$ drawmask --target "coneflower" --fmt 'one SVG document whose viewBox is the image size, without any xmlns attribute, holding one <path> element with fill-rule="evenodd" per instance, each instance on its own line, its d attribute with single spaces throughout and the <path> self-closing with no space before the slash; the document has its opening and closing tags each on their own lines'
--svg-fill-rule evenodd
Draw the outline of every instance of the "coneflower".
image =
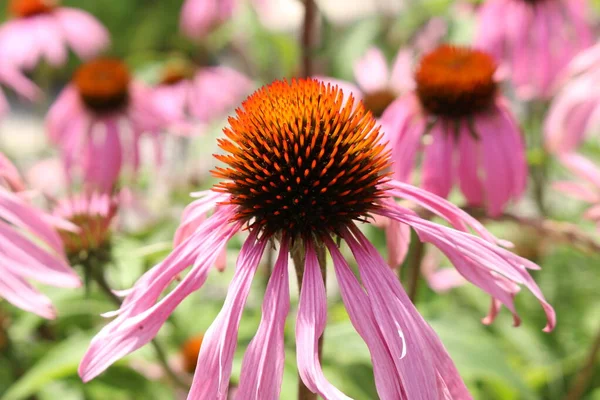
<svg viewBox="0 0 600 400">
<path fill-rule="evenodd" d="M 162 120 L 156 107 L 149 88 L 132 79 L 128 68 L 122 61 L 110 58 L 101 58 L 84 64 L 76 71 L 71 83 L 61 93 L 49 111 L 46 122 L 49 137 L 60 149 L 64 163 L 69 173 L 78 167 L 83 171 L 86 187 L 93 191 L 110 192 L 119 176 L 123 165 L 128 164 L 135 171 L 140 163 L 139 144 L 142 133 L 156 133 L 161 126 Z"/>
<path fill-rule="evenodd" d="M 201 222 L 165 260 L 142 276 L 127 296 L 117 315 L 93 340 L 78 370 L 84 381 L 92 379 L 117 360 L 151 340 L 176 306 L 205 283 L 208 271 L 229 240 L 243 229 L 249 233 L 239 255 L 236 270 L 222 310 L 205 335 L 188 399 L 226 399 L 240 320 L 258 264 L 267 246 L 277 244 L 280 250 L 266 290 L 258 332 L 246 350 L 236 397 L 240 399 L 279 399 L 284 363 L 284 327 L 290 304 L 288 262 L 290 252 L 294 257 L 301 286 L 296 327 L 297 360 L 300 377 L 308 389 L 326 399 L 348 399 L 323 376 L 317 346 L 327 321 L 327 302 L 322 272 L 326 251 L 331 255 L 341 294 L 351 320 L 371 352 L 377 391 L 381 399 L 471 399 L 469 394 L 443 345 L 409 300 L 397 278 L 356 224 L 369 222 L 371 215 L 382 215 L 413 227 L 423 240 L 438 246 L 466 277 L 493 296 L 492 319 L 502 302 L 516 315 L 513 299 L 522 283 L 541 301 L 548 318 L 547 331 L 555 325 L 555 314 L 526 270 L 538 266 L 496 246 L 496 239 L 475 220 L 437 196 L 391 179 L 387 171 L 391 161 L 373 116 L 350 96 L 345 99 L 341 90 L 314 80 L 277 81 L 253 93 L 238 109 L 219 144 L 224 153 L 215 157 L 226 165 L 213 171 L 222 181 L 189 206 L 187 214 L 191 220 L 220 205 L 210 217 Z M 444 217 L 463 232 L 429 222 L 391 200 L 396 197 L 412 200 Z M 358 264 L 360 282 L 337 247 L 336 240 L 345 240 Z M 189 266 L 191 271 L 160 301 L 161 293 Z M 467 234 L 468 225 L 484 237 Z"/>
<path fill-rule="evenodd" d="M 456 182 L 469 204 L 475 206 L 486 206 L 489 215 L 499 215 L 510 200 L 519 198 L 525 189 L 527 177 L 524 142 L 519 128 L 494 78 L 496 67 L 494 60 L 484 52 L 463 47 L 442 45 L 422 58 L 415 72 L 416 89 L 396 101 L 387 109 L 381 119 L 391 144 L 394 177 L 402 181 L 410 181 L 417 162 L 417 153 L 423 152 L 421 183 L 424 189 L 446 198 Z"/>
</svg>

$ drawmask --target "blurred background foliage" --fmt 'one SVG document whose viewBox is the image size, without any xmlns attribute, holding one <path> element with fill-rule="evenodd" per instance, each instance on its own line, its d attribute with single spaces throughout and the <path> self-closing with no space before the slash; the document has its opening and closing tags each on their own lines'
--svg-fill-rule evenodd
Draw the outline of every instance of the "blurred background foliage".
<svg viewBox="0 0 600 400">
<path fill-rule="evenodd" d="M 488 312 L 489 300 L 480 290 L 468 285 L 443 294 L 433 293 L 422 281 L 417 306 L 441 337 L 476 399 L 497 400 L 539 399 L 557 400 L 564 398 L 572 378 L 578 371 L 600 325 L 600 255 L 552 242 L 508 223 L 495 223 L 493 230 L 516 243 L 518 251 L 538 261 L 543 269 L 532 274 L 557 312 L 558 328 L 551 334 L 543 333 L 544 316 L 533 296 L 526 292 L 517 297 L 517 303 L 523 322 L 519 328 L 512 327 L 512 319 L 506 309 L 492 326 L 481 325 L 480 320 Z M 115 307 L 102 293 L 94 289 L 89 292 L 44 288 L 56 304 L 60 318 L 49 322 L 0 303 L 0 323 L 13 340 L 0 336 L 0 399 L 77 400 L 174 399 L 182 396 L 160 373 L 151 348 L 147 346 L 124 359 L 89 384 L 81 384 L 76 372 L 78 363 L 91 338 L 105 322 L 99 315 Z M 177 31 L 182 0 L 63 0 L 64 5 L 79 7 L 92 13 L 110 29 L 113 40 L 111 55 L 122 57 L 142 75 L 167 56 L 184 53 L 205 64 L 230 63 L 261 83 L 297 74 L 300 50 L 294 29 L 272 29 L 264 25 L 256 11 L 245 5 L 235 18 L 197 44 L 185 38 Z M 472 20 L 457 11 L 455 2 L 448 0 L 414 0 L 398 14 L 370 15 L 337 24 L 323 16 L 321 27 L 321 42 L 315 53 L 319 72 L 342 79 L 352 80 L 352 64 L 370 45 L 380 46 L 390 58 L 432 17 L 442 17 L 449 25 L 448 41 L 467 43 L 472 35 Z M 198 179 L 187 182 L 162 200 L 170 209 L 141 231 L 114 234 L 114 263 L 109 272 L 109 279 L 114 288 L 127 288 L 147 269 L 166 255 L 182 208 L 189 202 L 188 192 L 208 187 L 211 181 L 205 174 Z M 325 332 L 324 370 L 328 378 L 355 399 L 377 399 L 368 351 L 350 323 L 332 280 L 330 284 L 329 323 Z M 185 341 L 207 329 L 222 305 L 239 247 L 239 241 L 228 249 L 229 266 L 223 274 L 213 271 L 205 288 L 183 302 L 158 336 L 167 346 L 170 359 L 176 360 Z M 237 379 L 244 349 L 257 330 L 265 281 L 264 276 L 257 276 L 241 323 L 233 379 Z M 281 399 L 296 399 L 296 374 L 293 318 L 288 318 L 286 362 Z M 579 224 L 591 234 L 595 227 L 581 220 L 582 206 L 551 192 L 551 211 L 554 218 Z M 34 72 L 37 82 L 46 82 L 46 88 L 58 91 L 69 78 L 79 62 L 73 58 L 66 69 L 41 68 Z M 192 156 L 208 160 L 221 125 L 210 135 L 194 139 L 191 149 Z M 600 400 L 600 360 L 586 395 L 586 400 Z M 385 252 L 383 234 L 373 228 L 368 231 L 371 239 Z M 589 146 L 584 150 L 600 163 L 600 146 Z M 151 186 L 155 178 L 149 170 L 142 180 Z M 564 171 L 553 166 L 552 176 L 564 176 Z M 540 135 L 533 123 L 527 135 Z"/>
</svg>

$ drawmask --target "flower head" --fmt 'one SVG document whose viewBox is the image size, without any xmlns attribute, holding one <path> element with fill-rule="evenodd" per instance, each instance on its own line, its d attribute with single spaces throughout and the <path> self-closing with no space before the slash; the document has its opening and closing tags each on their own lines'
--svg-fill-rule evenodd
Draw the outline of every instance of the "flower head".
<svg viewBox="0 0 600 400">
<path fill-rule="evenodd" d="M 46 318 L 54 318 L 56 314 L 50 300 L 29 284 L 27 280 L 31 279 L 57 287 L 78 287 L 81 281 L 67 264 L 60 238 L 54 228 L 74 229 L 73 226 L 64 221 L 50 216 L 31 205 L 17 193 L 13 193 L 12 189 L 21 187 L 21 184 L 15 186 L 14 182 L 21 183 L 16 174 L 16 170 L 1 153 L 0 156 L 0 296 L 9 302 L 18 307 Z"/>
<path fill-rule="evenodd" d="M 197 125 L 204 126 L 218 119 L 226 116 L 250 91 L 252 87 L 252 83 L 250 79 L 235 70 L 225 66 L 205 67 L 197 67 L 190 63 L 183 60 L 175 60 L 166 64 L 161 73 L 158 85 L 153 90 L 153 94 L 163 117 L 164 128 L 175 134 L 182 135 L 192 135 Z"/>
<path fill-rule="evenodd" d="M 156 135 L 162 124 L 162 120 L 151 94 L 150 90 L 132 78 L 126 65 L 118 59 L 101 58 L 84 64 L 75 72 L 72 82 L 65 88 L 51 108 L 47 117 L 47 131 L 51 140 L 60 148 L 65 166 L 70 176 L 75 171 L 81 171 L 87 191 L 111 192 L 120 175 L 123 164 L 128 164 L 135 171 L 140 163 L 139 144 L 141 137 L 144 133 L 151 133 Z"/>
<path fill-rule="evenodd" d="M 508 73 L 517 90 L 517 94 L 523 98 L 541 97 L 546 99 L 552 95 L 558 77 L 563 69 L 578 52 L 591 45 L 593 36 L 588 19 L 587 1 L 583 0 L 491 0 L 483 3 L 479 11 L 478 20 L 479 27 L 476 36 L 476 46 L 492 54 Z"/>
<path fill-rule="evenodd" d="M 236 207 L 236 220 L 255 228 L 269 236 L 284 232 L 291 237 L 308 237 L 312 235 L 337 233 L 354 220 L 365 220 L 377 206 L 377 201 L 384 196 L 385 169 L 389 166 L 389 156 L 385 151 L 385 146 L 379 143 L 380 136 L 374 120 L 361 106 L 352 110 L 353 103 L 343 104 L 340 98 L 341 92 L 332 90 L 323 91 L 323 87 L 315 81 L 277 82 L 266 88 L 261 89 L 248 98 L 236 118 L 230 120 L 231 128 L 224 129 L 227 139 L 220 140 L 219 145 L 227 154 L 214 156 L 229 167 L 225 169 L 220 167 L 215 170 L 215 176 L 228 180 L 217 185 L 215 189 L 231 195 L 225 203 Z M 262 126 L 260 135 L 255 134 L 257 126 Z"/>
<path fill-rule="evenodd" d="M 422 58 L 415 72 L 416 89 L 394 102 L 381 118 L 391 145 L 394 164 L 394 177 L 402 181 L 410 181 L 418 150 L 423 152 L 421 185 L 426 189 L 443 197 L 447 197 L 456 181 L 470 205 L 485 205 L 490 215 L 499 215 L 510 200 L 519 198 L 525 189 L 527 174 L 524 145 L 519 128 L 504 99 L 499 92 L 494 76 L 496 65 L 492 58 L 482 51 L 461 47 L 442 45 Z"/>
<path fill-rule="evenodd" d="M 0 53 L 3 57 L 3 62 L 17 68 L 33 69 L 41 59 L 45 59 L 50 65 L 57 66 L 64 65 L 67 60 L 67 49 L 71 48 L 80 58 L 87 59 L 94 57 L 109 45 L 109 32 L 92 15 L 78 9 L 60 6 L 59 0 L 8 0 L 8 13 L 14 18 L 0 26 Z"/>
<path fill-rule="evenodd" d="M 110 250 L 110 225 L 116 214 L 118 206 L 117 201 L 118 197 L 107 194 L 94 193 L 73 195 L 57 204 L 54 210 L 54 215 L 70 222 L 79 229 L 75 232 L 63 229 L 59 233 L 68 255 L 74 263 L 80 263 L 91 256 L 105 260 L 109 258 Z"/>
<path fill-rule="evenodd" d="M 337 88 L 311 79 L 272 83 L 249 97 L 232 118 L 220 145 L 225 154 L 215 156 L 226 165 L 213 172 L 224 181 L 202 194 L 186 209 L 184 226 L 195 227 L 164 261 L 143 275 L 129 293 L 114 319 L 93 340 L 78 370 L 85 382 L 99 374 L 112 363 L 151 340 L 176 306 L 188 295 L 201 287 L 218 255 L 232 237 L 243 228 L 248 231 L 223 308 L 204 336 L 189 399 L 226 398 L 241 316 L 259 261 L 268 244 L 278 244 L 279 254 L 265 292 L 260 325 L 244 356 L 237 396 L 246 399 L 279 398 L 284 364 L 284 326 L 290 307 L 288 265 L 289 253 L 301 251 L 303 261 L 295 265 L 303 275 L 296 324 L 297 363 L 301 378 L 309 389 L 327 400 L 348 398 L 325 378 L 320 364 L 317 344 L 326 323 L 327 302 L 319 258 L 329 251 L 342 296 L 351 320 L 372 354 L 376 388 L 381 399 L 471 399 L 442 343 L 413 306 L 396 277 L 355 223 L 368 221 L 370 214 L 378 214 L 414 228 L 422 239 L 440 248 L 466 278 L 486 290 L 494 298 L 490 322 L 501 304 L 506 304 L 518 320 L 513 300 L 522 283 L 539 298 L 548 318 L 547 331 L 555 325 L 555 315 L 526 270 L 539 267 L 495 245 L 498 241 L 475 220 L 437 196 L 417 188 L 389 179 L 385 170 L 390 161 L 371 113 Z M 458 230 L 434 224 L 392 201 L 394 197 L 410 200 L 448 220 Z M 336 246 L 335 239 L 345 240 L 357 262 L 360 281 Z M 168 295 L 159 300 L 161 293 L 189 266 L 191 270 Z M 483 237 L 468 234 L 469 227 Z M 208 210 L 216 210 L 206 219 Z"/>
</svg>

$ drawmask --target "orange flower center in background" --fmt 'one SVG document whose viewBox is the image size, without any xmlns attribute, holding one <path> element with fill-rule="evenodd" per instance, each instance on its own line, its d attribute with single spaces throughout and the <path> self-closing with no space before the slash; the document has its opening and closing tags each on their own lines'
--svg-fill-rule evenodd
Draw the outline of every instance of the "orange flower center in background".
<svg viewBox="0 0 600 400">
<path fill-rule="evenodd" d="M 78 256 L 82 252 L 90 253 L 107 246 L 110 239 L 110 232 L 109 225 L 112 217 L 108 218 L 100 215 L 78 214 L 68 220 L 80 229 L 79 233 L 63 230 L 58 231 L 64 245 L 66 253 L 70 256 Z"/>
<path fill-rule="evenodd" d="M 174 62 L 166 65 L 162 71 L 159 82 L 159 84 L 164 85 L 173 85 L 185 80 L 193 78 L 194 70 L 193 66 L 186 62 Z"/>
<path fill-rule="evenodd" d="M 201 347 L 203 340 L 203 335 L 200 334 L 187 340 L 183 345 L 181 350 L 183 361 L 183 366 L 185 370 L 189 373 L 194 373 L 196 366 L 198 357 Z"/>
<path fill-rule="evenodd" d="M 363 100 L 364 105 L 366 109 L 372 112 L 375 117 L 379 118 L 383 113 L 388 106 L 395 100 L 397 96 L 393 91 L 388 89 L 382 90 L 366 94 Z"/>
<path fill-rule="evenodd" d="M 243 102 L 235 117 L 230 118 L 230 127 L 224 130 L 227 138 L 219 140 L 219 145 L 226 153 L 215 157 L 226 164 L 228 168 L 216 168 L 213 172 L 214 176 L 228 180 L 217 185 L 217 190 L 232 194 L 228 203 L 237 206 L 237 219 L 261 230 L 268 236 L 282 231 L 293 237 L 336 233 L 354 220 L 365 220 L 377 206 L 378 200 L 385 196 L 381 186 L 387 179 L 386 169 L 389 165 L 389 154 L 380 140 L 381 135 L 372 114 L 366 111 L 362 103 L 354 104 L 354 98 L 345 101 L 342 91 L 315 80 L 308 80 L 277 81 L 260 89 Z"/>
<path fill-rule="evenodd" d="M 9 0 L 8 7 L 8 13 L 18 18 L 24 18 L 40 14 L 45 13 L 51 12 L 58 4 L 58 0 Z"/>
<path fill-rule="evenodd" d="M 415 78 L 417 86 L 416 92 L 423 107 L 432 114 L 445 117 L 463 117 L 487 109 L 493 103 L 497 89 L 497 85 L 494 79 L 496 65 L 492 57 L 481 51 L 460 47 L 442 45 L 432 52 L 424 56 L 416 72 Z"/>
<path fill-rule="evenodd" d="M 83 64 L 76 72 L 73 79 L 73 82 L 79 93 L 83 102 L 93 111 L 102 113 L 116 111 L 120 110 L 127 105 L 129 92 L 130 74 L 126 65 L 121 60 L 105 58 L 107 59 L 99 59 Z"/>
</svg>

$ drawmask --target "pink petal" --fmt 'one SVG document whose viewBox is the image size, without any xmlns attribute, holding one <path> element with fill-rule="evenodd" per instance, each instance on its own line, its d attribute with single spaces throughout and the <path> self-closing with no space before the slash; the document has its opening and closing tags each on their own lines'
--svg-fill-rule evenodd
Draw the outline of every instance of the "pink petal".
<svg viewBox="0 0 600 400">
<path fill-rule="evenodd" d="M 385 89 L 389 81 L 389 71 L 385 57 L 379 48 L 370 48 L 363 57 L 356 61 L 354 68 L 354 74 L 359 87 L 365 92 L 374 92 Z"/>
<path fill-rule="evenodd" d="M 454 169 L 453 154 L 454 156 L 454 136 L 450 130 L 445 128 L 444 123 L 437 123 L 432 128 L 430 132 L 432 142 L 425 146 L 422 168 L 422 187 L 426 190 L 445 198 L 448 196 L 453 185 Z"/>
<path fill-rule="evenodd" d="M 399 95 L 414 89 L 415 84 L 413 77 L 414 72 L 413 69 L 414 60 L 413 62 L 414 55 L 412 51 L 408 50 L 400 50 L 397 55 L 392 68 L 389 85 L 390 84 Z"/>
<path fill-rule="evenodd" d="M 392 155 L 394 178 L 404 182 L 410 182 L 413 169 L 415 168 L 417 150 L 420 150 L 422 137 L 426 129 L 426 120 L 424 115 L 421 115 L 421 110 L 418 100 L 414 94 L 410 94 L 394 101 L 386 110 L 381 117 L 381 123 L 385 127 L 383 140 L 388 142 L 388 144 L 392 150 Z"/>
<path fill-rule="evenodd" d="M 484 190 L 480 175 L 480 150 L 478 144 L 473 137 L 474 133 L 470 132 L 466 123 L 462 123 L 461 130 L 459 134 L 459 151 L 458 174 L 460 188 L 466 199 L 469 205 L 476 206 L 482 205 L 484 201 Z"/>
<path fill-rule="evenodd" d="M 471 397 L 447 352 L 435 334 L 418 313 L 395 276 L 369 241 L 356 227 L 352 227 L 352 235 L 347 230 L 343 235 L 357 261 L 361 278 L 369 297 L 375 318 L 381 330 L 384 341 L 392 354 L 397 373 L 401 379 L 406 399 L 434 399 L 443 398 L 440 387 L 448 388 L 453 399 L 470 399 Z M 432 384 L 435 379 L 437 385 Z"/>
<path fill-rule="evenodd" d="M 513 299 L 519 289 L 518 285 L 524 285 L 538 298 L 546 314 L 548 322 L 544 330 L 549 332 L 555 327 L 556 317 L 553 308 L 548 304 L 536 283 L 528 273 L 526 269 L 540 269 L 537 265 L 531 262 L 476 236 L 429 222 L 397 206 L 392 206 L 382 210 L 381 214 L 412 226 L 417 232 L 422 241 L 432 243 L 437 247 L 449 258 L 460 273 L 468 280 L 478 286 L 508 307 L 514 315 L 516 325 L 519 321 Z"/>
<path fill-rule="evenodd" d="M 600 168 L 595 165 L 592 161 L 580 155 L 573 153 L 561 155 L 559 159 L 563 165 L 571 171 L 575 175 L 583 179 L 592 184 L 595 188 L 600 188 Z"/>
<path fill-rule="evenodd" d="M 284 327 L 290 304 L 289 293 L 288 260 L 289 254 L 288 241 L 285 237 L 281 242 L 279 254 L 267 286 L 263 302 L 261 323 L 255 336 L 248 346 L 243 360 L 239 386 L 235 397 L 246 400 L 279 399 L 283 374 L 285 353 L 284 344 Z"/>
<path fill-rule="evenodd" d="M 204 284 L 210 267 L 214 263 L 218 253 L 239 228 L 239 226 L 221 226 L 217 229 L 209 224 L 209 218 L 204 231 L 200 228 L 198 238 L 192 237 L 180 246 L 163 262 L 148 272 L 140 279 L 123 304 L 118 317 L 102 329 L 92 341 L 79 366 L 79 376 L 86 382 L 94 378 L 116 361 L 146 344 L 153 338 L 172 312 L 188 295 L 197 290 Z M 191 270 L 177 286 L 158 303 L 153 304 L 166 286 L 184 269 L 188 267 L 195 257 L 196 261 Z M 218 215 L 211 220 L 221 222 Z"/>
<path fill-rule="evenodd" d="M 6 300 L 12 304 L 26 311 L 34 313 L 44 318 L 53 319 L 56 317 L 56 313 L 49 299 L 40 293 L 19 276 L 0 268 L 0 297 Z M 0 265 L 4 263 L 0 260 Z"/>
<path fill-rule="evenodd" d="M 366 294 L 337 247 L 330 238 L 325 238 L 325 243 L 331 254 L 341 295 L 353 325 L 368 346 L 371 356 L 377 390 L 381 399 L 401 399 L 403 395 L 401 378 L 396 372 L 391 353 L 385 345 L 382 334 Z"/>
<path fill-rule="evenodd" d="M 24 190 L 25 188 L 24 184 L 17 169 L 7 157 L 5 157 L 0 151 L 0 183 L 4 181 L 8 186 L 10 190 L 18 192 Z"/>
<path fill-rule="evenodd" d="M 116 121 L 112 119 L 108 119 L 99 121 L 90 127 L 89 135 L 85 148 L 83 158 L 83 166 L 85 183 L 86 187 L 103 192 L 108 193 L 112 191 L 120 175 L 122 164 L 122 146 L 119 134 L 119 129 Z"/>
<path fill-rule="evenodd" d="M 238 329 L 241 317 L 250 288 L 251 283 L 257 269 L 258 265 L 268 241 L 263 239 L 257 239 L 257 232 L 251 232 L 240 252 L 235 274 L 229 287 L 223 308 L 215 320 L 206 332 L 198 359 L 196 371 L 191 388 L 188 394 L 188 400 L 197 399 L 216 399 L 223 400 L 227 398 L 233 358 L 237 342 Z"/>
<path fill-rule="evenodd" d="M 90 14 L 81 10 L 73 8 L 62 7 L 53 12 L 57 19 L 63 34 L 66 40 L 76 54 L 83 59 L 89 59 L 96 56 L 110 44 L 109 32 L 97 19 Z"/>
<path fill-rule="evenodd" d="M 296 327 L 296 346 L 298 369 L 299 375 L 308 389 L 327 400 L 350 399 L 327 381 L 323 373 L 319 359 L 318 350 L 318 341 L 325 328 L 327 308 L 326 292 L 315 249 L 310 241 L 305 241 L 306 256 L 304 272 L 300 294 Z"/>
</svg>

